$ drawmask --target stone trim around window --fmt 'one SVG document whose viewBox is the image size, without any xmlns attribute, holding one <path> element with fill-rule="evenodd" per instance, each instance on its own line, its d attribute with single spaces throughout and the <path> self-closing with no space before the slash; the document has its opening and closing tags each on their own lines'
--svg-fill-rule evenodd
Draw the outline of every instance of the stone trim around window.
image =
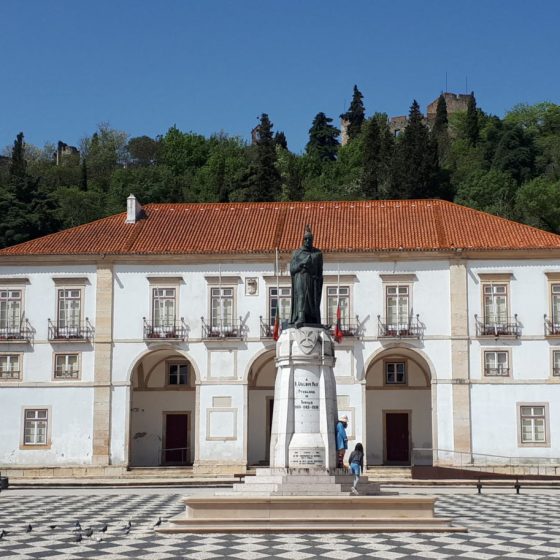
<svg viewBox="0 0 560 560">
<path fill-rule="evenodd" d="M 82 357 L 80 352 L 54 352 L 53 355 L 52 380 L 57 382 L 64 381 L 77 381 L 81 380 L 82 375 Z M 57 358 L 65 356 L 77 356 L 77 376 L 67 376 L 63 375 L 57 376 Z"/>
<path fill-rule="evenodd" d="M 551 442 L 549 415 L 549 403 L 545 402 L 516 402 L 516 413 L 518 440 L 518 447 L 524 448 L 543 447 L 550 447 Z M 533 442 L 523 441 L 522 430 L 522 409 L 526 407 L 531 408 L 540 407 L 544 408 L 544 442 Z"/>
<path fill-rule="evenodd" d="M 52 409 L 51 405 L 24 405 L 21 409 L 20 443 L 19 448 L 21 450 L 43 450 L 51 448 Z M 46 411 L 46 436 L 45 443 L 37 444 L 29 443 L 25 443 L 26 412 L 30 411 Z"/>
<path fill-rule="evenodd" d="M 12 357 L 17 357 L 18 363 L 17 377 L 13 377 L 8 375 L 9 371 L 0 371 L 0 382 L 13 382 L 15 381 L 20 382 L 23 378 L 23 353 L 19 352 L 0 352 L 0 359 L 7 356 Z M 7 360 L 11 362 L 13 360 Z"/>
<path fill-rule="evenodd" d="M 502 383 L 513 379 L 512 356 L 512 352 L 510 347 L 481 347 L 481 380 L 488 383 Z M 501 374 L 497 372 L 491 372 L 487 373 L 486 368 L 486 353 L 501 353 L 503 352 L 507 354 L 507 373 Z"/>
</svg>

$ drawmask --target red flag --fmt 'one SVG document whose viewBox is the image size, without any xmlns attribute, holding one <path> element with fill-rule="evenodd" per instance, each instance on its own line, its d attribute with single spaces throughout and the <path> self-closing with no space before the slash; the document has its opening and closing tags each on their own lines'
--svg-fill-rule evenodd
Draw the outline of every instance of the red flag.
<svg viewBox="0 0 560 560">
<path fill-rule="evenodd" d="M 338 343 L 342 342 L 343 338 L 343 333 L 341 327 L 341 313 L 340 302 L 339 302 L 337 307 L 336 316 L 336 322 L 334 334 L 335 341 Z"/>
<path fill-rule="evenodd" d="M 276 314 L 274 323 L 273 334 L 273 338 L 276 342 L 279 339 L 280 329 L 279 319 L 278 314 Z"/>
</svg>

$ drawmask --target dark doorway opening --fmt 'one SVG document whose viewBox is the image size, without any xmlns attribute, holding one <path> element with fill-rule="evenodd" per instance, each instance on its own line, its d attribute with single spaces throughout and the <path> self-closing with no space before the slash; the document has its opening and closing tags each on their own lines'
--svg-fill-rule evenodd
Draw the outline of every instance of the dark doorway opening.
<svg viewBox="0 0 560 560">
<path fill-rule="evenodd" d="M 401 465 L 406 465 L 410 464 L 410 445 L 409 422 L 409 412 L 385 412 L 385 460 L 386 464 Z"/>
<path fill-rule="evenodd" d="M 189 457 L 189 418 L 187 413 L 165 413 L 165 427 L 164 448 L 162 454 L 162 463 L 165 465 L 186 465 Z"/>
</svg>

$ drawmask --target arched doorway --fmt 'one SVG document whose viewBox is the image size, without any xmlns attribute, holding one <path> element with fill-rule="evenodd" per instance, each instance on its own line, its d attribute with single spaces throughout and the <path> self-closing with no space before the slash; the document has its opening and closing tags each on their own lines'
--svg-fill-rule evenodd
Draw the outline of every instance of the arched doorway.
<svg viewBox="0 0 560 560">
<path fill-rule="evenodd" d="M 368 465 L 411 465 L 413 448 L 432 448 L 433 437 L 431 379 L 430 367 L 421 354 L 411 348 L 396 346 L 381 351 L 372 360 L 366 370 L 366 449 Z M 415 464 L 431 464 L 431 452 L 422 452 L 416 452 L 414 456 Z"/>
<path fill-rule="evenodd" d="M 142 356 L 132 369 L 131 382 L 129 466 L 181 466 L 192 465 L 194 460 L 196 392 L 195 388 L 196 376 L 192 361 L 173 348 L 164 347 L 150 351 Z"/>
<path fill-rule="evenodd" d="M 247 442 L 247 458 L 249 466 L 259 465 L 260 466 L 269 464 L 270 435 L 272 423 L 272 417 L 274 405 L 274 388 L 276 376 L 275 357 L 275 350 L 269 350 L 257 357 L 251 365 L 248 376 L 248 419 Z"/>
</svg>

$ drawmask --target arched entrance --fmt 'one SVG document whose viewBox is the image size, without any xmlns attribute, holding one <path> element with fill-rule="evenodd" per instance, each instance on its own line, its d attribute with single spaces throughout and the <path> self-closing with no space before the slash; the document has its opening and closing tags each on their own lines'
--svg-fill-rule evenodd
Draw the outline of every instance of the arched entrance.
<svg viewBox="0 0 560 560">
<path fill-rule="evenodd" d="M 411 465 L 413 448 L 431 448 L 433 440 L 432 415 L 431 374 L 429 365 L 422 355 L 413 349 L 398 345 L 380 351 L 370 363 L 366 371 L 366 427 L 366 449 L 368 465 Z M 431 460 L 431 453 L 415 453 L 415 464 L 429 464 Z"/>
<path fill-rule="evenodd" d="M 269 350 L 257 357 L 251 365 L 248 376 L 248 419 L 247 442 L 247 458 L 249 466 L 269 464 L 270 436 L 274 403 L 274 388 L 276 376 L 275 357 L 275 350 Z"/>
<path fill-rule="evenodd" d="M 196 375 L 192 361 L 171 346 L 152 350 L 143 355 L 132 369 L 131 382 L 129 466 L 168 466 L 191 465 L 194 460 L 196 391 L 195 387 Z"/>
</svg>

